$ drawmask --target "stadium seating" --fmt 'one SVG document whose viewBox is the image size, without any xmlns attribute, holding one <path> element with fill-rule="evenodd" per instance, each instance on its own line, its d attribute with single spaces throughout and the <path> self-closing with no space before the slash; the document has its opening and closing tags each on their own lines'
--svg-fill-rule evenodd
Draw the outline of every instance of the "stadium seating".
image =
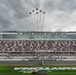
<svg viewBox="0 0 76 75">
<path fill-rule="evenodd" d="M 39 55 L 47 55 L 45 56 L 54 55 L 64 55 L 62 56 L 66 55 L 69 56 L 67 55 L 71 56 L 69 55 L 73 56 L 71 55 L 76 55 L 76 51 L 75 53 L 76 49 L 76 41 L 74 40 L 0 40 L 0 53 L 8 53 L 10 55 L 15 55 L 13 56 L 20 55 L 26 55 L 31 56 L 29 55 L 33 56 L 32 55 L 34 56 Z"/>
</svg>

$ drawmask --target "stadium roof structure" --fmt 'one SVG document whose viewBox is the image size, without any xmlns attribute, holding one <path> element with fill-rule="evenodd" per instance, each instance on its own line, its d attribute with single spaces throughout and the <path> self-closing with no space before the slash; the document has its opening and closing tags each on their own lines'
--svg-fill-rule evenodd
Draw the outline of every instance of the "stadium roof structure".
<svg viewBox="0 0 76 75">
<path fill-rule="evenodd" d="M 2 39 L 8 39 L 6 40 L 11 39 L 12 39 L 15 40 L 13 39 L 20 40 L 76 40 L 76 32 L 40 32 L 34 31 L 30 32 L 20 31 L 4 31 L 1 33 Z"/>
</svg>

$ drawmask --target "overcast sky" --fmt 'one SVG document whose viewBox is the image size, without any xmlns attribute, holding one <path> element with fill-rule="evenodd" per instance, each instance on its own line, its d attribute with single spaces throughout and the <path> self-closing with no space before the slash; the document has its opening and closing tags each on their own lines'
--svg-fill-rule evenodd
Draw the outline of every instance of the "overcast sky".
<svg viewBox="0 0 76 75">
<path fill-rule="evenodd" d="M 0 31 L 8 30 L 29 31 L 34 31 L 34 28 L 36 31 L 36 28 L 33 27 L 31 21 L 30 17 L 29 12 L 30 11 L 36 8 L 38 8 L 46 12 L 44 22 L 43 29 L 41 30 L 46 31 L 76 31 L 76 0 L 0 0 Z M 40 29 L 38 28 L 37 28 L 38 31 Z"/>
</svg>

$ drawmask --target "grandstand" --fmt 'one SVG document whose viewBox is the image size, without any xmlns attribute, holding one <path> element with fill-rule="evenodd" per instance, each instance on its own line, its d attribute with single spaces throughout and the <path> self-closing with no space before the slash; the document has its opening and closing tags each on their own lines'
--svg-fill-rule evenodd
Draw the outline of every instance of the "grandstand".
<svg viewBox="0 0 76 75">
<path fill-rule="evenodd" d="M 64 62 L 64 60 L 68 61 L 66 60 L 73 61 L 71 60 L 76 61 L 76 32 L 36 32 L 32 31 L 34 32 L 30 32 L 14 31 L 4 31 L 1 33 L 0 44 L 0 59 L 4 60 L 3 59 L 3 58 L 7 60 L 7 59 L 10 60 L 10 59 L 13 60 L 43 60 L 41 59 L 46 60 L 63 60 Z"/>
</svg>

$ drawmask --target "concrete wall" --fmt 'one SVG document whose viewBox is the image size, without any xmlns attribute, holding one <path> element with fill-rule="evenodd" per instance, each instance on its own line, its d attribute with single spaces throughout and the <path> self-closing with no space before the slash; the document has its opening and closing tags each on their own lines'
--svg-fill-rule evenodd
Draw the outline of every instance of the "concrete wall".
<svg viewBox="0 0 76 75">
<path fill-rule="evenodd" d="M 3 66 L 1 65 L 5 66 L 3 65 L 12 66 L 35 66 L 48 65 L 76 65 L 76 61 L 48 61 L 50 60 L 46 61 L 42 61 L 44 62 L 40 61 L 36 60 L 37 61 L 33 60 L 30 60 L 32 61 L 0 61 L 0 65 Z M 43 64 L 42 65 L 42 63 L 43 63 Z"/>
</svg>

